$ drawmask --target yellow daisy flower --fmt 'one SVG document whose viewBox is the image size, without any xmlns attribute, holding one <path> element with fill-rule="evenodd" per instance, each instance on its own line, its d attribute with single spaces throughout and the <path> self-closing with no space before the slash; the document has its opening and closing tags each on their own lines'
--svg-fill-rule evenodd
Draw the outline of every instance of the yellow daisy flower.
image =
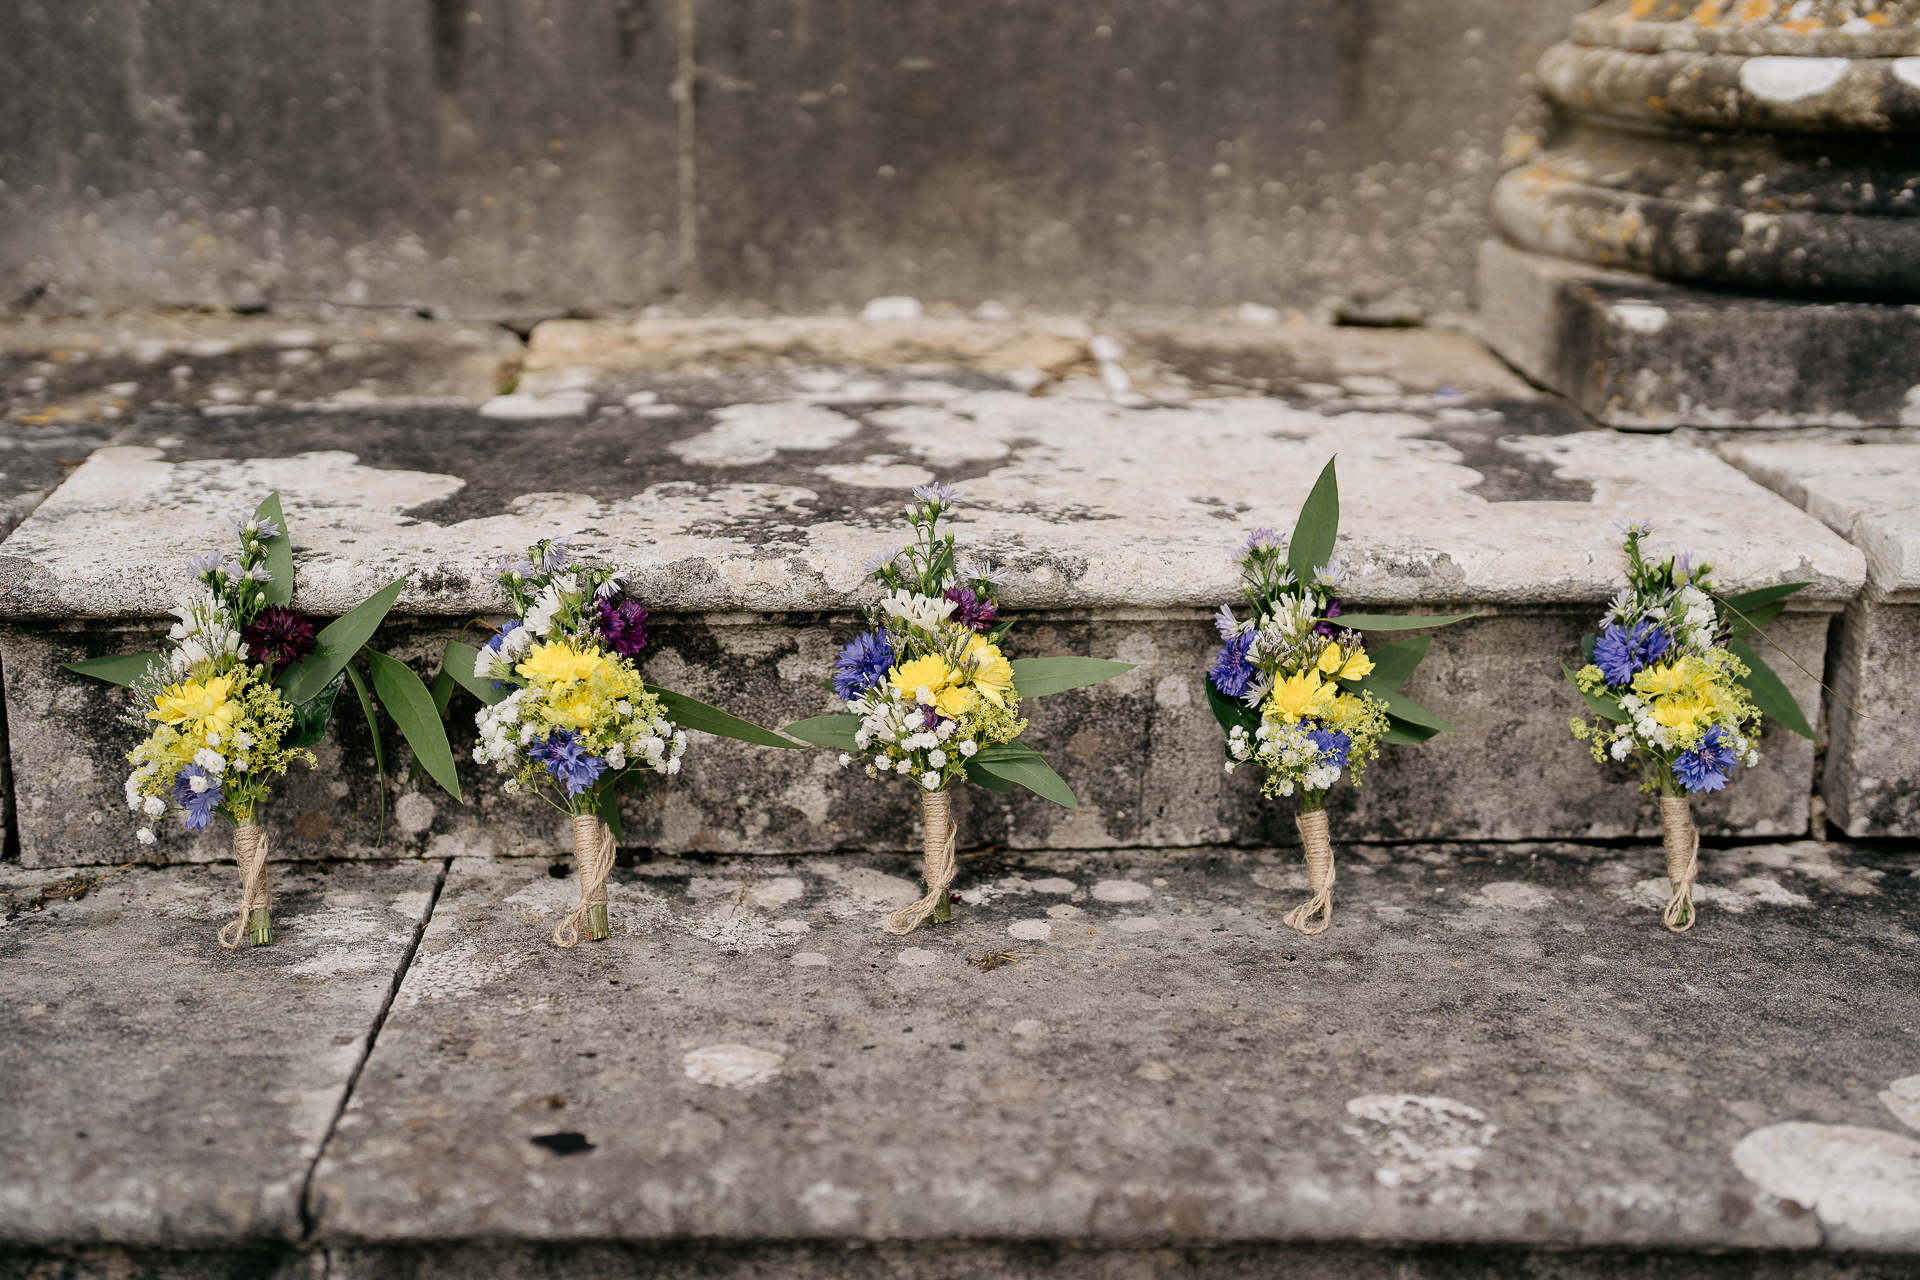
<svg viewBox="0 0 1920 1280">
<path fill-rule="evenodd" d="M 169 686 L 155 697 L 155 709 L 148 713 L 148 718 L 179 727 L 182 731 L 202 740 L 210 733 L 227 734 L 241 709 L 230 700 L 235 678 L 228 676 L 216 676 L 203 681 L 189 681 Z"/>
<path fill-rule="evenodd" d="M 996 707 L 1005 708 L 1004 695 L 1012 690 L 1013 680 L 1010 663 L 995 646 L 987 642 L 984 637 L 976 635 L 966 645 L 962 655 L 970 664 L 970 677 L 968 684 Z"/>
<path fill-rule="evenodd" d="M 1264 711 L 1264 717 L 1289 724 L 1320 716 L 1332 708 L 1338 693 L 1337 686 L 1324 681 L 1318 671 L 1310 671 L 1275 683 L 1268 696 Z"/>
</svg>

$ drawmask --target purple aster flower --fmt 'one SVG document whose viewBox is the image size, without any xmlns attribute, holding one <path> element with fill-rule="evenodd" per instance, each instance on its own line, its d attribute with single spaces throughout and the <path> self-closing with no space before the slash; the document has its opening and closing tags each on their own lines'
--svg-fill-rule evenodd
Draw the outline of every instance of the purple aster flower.
<svg viewBox="0 0 1920 1280">
<path fill-rule="evenodd" d="M 1277 550 L 1281 542 L 1279 534 L 1273 528 L 1261 526 L 1248 535 L 1246 546 L 1247 552 Z"/>
<path fill-rule="evenodd" d="M 895 660 L 891 644 L 882 632 L 868 632 L 856 637 L 844 647 L 833 664 L 832 678 L 835 695 L 848 702 L 863 691 L 883 684 Z"/>
<path fill-rule="evenodd" d="M 1673 773 L 1690 793 L 1723 790 L 1731 769 L 1739 763 L 1726 730 L 1720 726 L 1713 726 L 1707 730 L 1695 748 L 1680 755 L 1672 765 Z"/>
<path fill-rule="evenodd" d="M 311 625 L 299 612 L 283 606 L 269 605 L 249 624 L 242 629 L 241 636 L 250 657 L 256 662 L 267 666 L 275 678 L 288 665 L 313 653 L 316 647 L 316 637 Z"/>
<path fill-rule="evenodd" d="M 219 569 L 223 562 L 223 557 L 213 552 L 191 557 L 186 563 L 186 567 L 197 576 Z"/>
<path fill-rule="evenodd" d="M 1230 639 L 1218 652 L 1210 677 L 1215 687 L 1224 697 L 1235 698 L 1243 696 L 1257 669 L 1247 661 L 1246 654 L 1255 636 L 1251 631 Z"/>
<path fill-rule="evenodd" d="M 1612 527 L 1616 533 L 1623 537 L 1636 533 L 1643 536 L 1650 535 L 1656 530 L 1654 524 L 1648 520 L 1637 520 L 1617 519 L 1612 522 Z"/>
<path fill-rule="evenodd" d="M 1344 768 L 1351 745 L 1351 739 L 1349 735 L 1320 728 L 1306 730 L 1306 737 L 1318 748 L 1322 762 Z"/>
<path fill-rule="evenodd" d="M 588 755 L 573 732 L 565 729 L 556 729 L 545 739 L 531 744 L 528 754 L 534 761 L 543 764 L 552 777 L 564 784 L 570 796 L 577 797 L 596 783 L 608 767 L 606 760 Z"/>
<path fill-rule="evenodd" d="M 257 537 L 263 540 L 281 536 L 281 530 L 268 518 L 257 518 L 246 520 L 230 516 L 229 520 L 232 530 L 236 536 L 244 538 L 247 533 L 247 526 L 251 522 Z"/>
<path fill-rule="evenodd" d="M 198 765 L 189 765 L 178 772 L 172 788 L 172 795 L 185 811 L 185 825 L 188 830 L 203 830 L 209 825 L 212 815 L 225 798 L 220 780 Z M 206 780 L 205 790 L 196 791 L 191 783 L 197 778 Z"/>
<path fill-rule="evenodd" d="M 1330 597 L 1323 611 L 1323 620 L 1316 623 L 1313 632 L 1327 638 L 1334 638 L 1340 629 L 1329 620 L 1341 616 L 1342 610 L 1338 600 Z"/>
<path fill-rule="evenodd" d="M 903 549 L 899 545 L 873 552 L 861 564 L 863 574 L 873 574 L 893 563 Z"/>
<path fill-rule="evenodd" d="M 566 567 L 569 559 L 569 546 L 572 535 L 566 535 L 552 541 L 544 556 L 544 571 L 549 575 L 557 573 Z"/>
<path fill-rule="evenodd" d="M 1232 641 L 1240 632 L 1240 625 L 1233 613 L 1231 606 L 1223 604 L 1214 616 L 1213 622 L 1222 641 Z"/>
<path fill-rule="evenodd" d="M 936 483 L 929 485 L 916 486 L 913 490 L 913 496 L 918 500 L 936 502 L 944 506 L 951 506 L 964 496 L 963 492 L 951 484 L 943 483 Z"/>
<path fill-rule="evenodd" d="M 637 656 L 647 645 L 645 625 L 650 613 L 636 601 L 628 599 L 615 606 L 610 599 L 602 598 L 597 601 L 600 633 L 619 656 L 631 658 Z"/>
<path fill-rule="evenodd" d="M 971 588 L 955 587 L 944 592 L 944 598 L 955 603 L 957 607 L 952 618 L 976 633 L 983 633 L 991 629 L 996 619 L 996 607 L 991 599 L 978 596 Z"/>
<path fill-rule="evenodd" d="M 1660 659 L 1671 648 L 1672 638 L 1666 630 L 1650 620 L 1643 620 L 1628 631 L 1610 623 L 1595 644 L 1593 660 L 1611 689 L 1627 686 L 1636 673 Z"/>
</svg>

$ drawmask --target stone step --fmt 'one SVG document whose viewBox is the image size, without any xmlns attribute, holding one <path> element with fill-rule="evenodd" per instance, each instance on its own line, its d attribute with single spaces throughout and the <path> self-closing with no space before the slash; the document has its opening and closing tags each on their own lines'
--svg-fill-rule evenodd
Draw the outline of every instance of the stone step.
<svg viewBox="0 0 1920 1280">
<path fill-rule="evenodd" d="M 1057 1250 L 1069 1274 L 1453 1276 L 1533 1260 L 1556 1276 L 1716 1275 L 1729 1251 L 1760 1275 L 1894 1276 L 1920 1256 L 1920 1086 L 1908 1048 L 1919 1012 L 1917 861 L 1877 846 L 1800 841 L 1705 850 L 1699 923 L 1681 938 L 1662 930 L 1659 850 L 1566 844 L 1346 846 L 1329 932 L 1307 939 L 1278 923 L 1306 886 L 1291 849 L 1051 850 L 965 859 L 955 923 L 891 939 L 878 917 L 915 893 L 907 857 L 660 858 L 615 870 L 610 941 L 560 951 L 546 938 L 574 891 L 543 859 L 469 857 L 275 870 L 281 913 L 274 947 L 233 955 L 212 940 L 234 905 L 231 869 L 141 866 L 101 879 L 81 898 L 47 896 L 71 870 L 0 869 L 9 908 L 0 938 L 11 1016 L 0 1027 L 0 1077 L 32 1105 L 0 1108 L 0 1250 L 12 1275 L 547 1276 L 564 1263 L 620 1271 L 661 1249 L 663 1275 L 821 1274 L 1023 1275 Z"/>
<path fill-rule="evenodd" d="M 1860 551 L 1702 446 L 1587 429 L 1458 335 L 1271 328 L 1116 330 L 1087 339 L 1088 375 L 1059 365 L 1038 384 L 993 360 L 1042 334 L 854 341 L 838 323 L 811 340 L 835 355 L 802 359 L 798 338 L 754 364 L 736 336 L 669 333 L 641 344 L 628 326 L 608 326 L 602 364 L 577 324 L 562 345 L 536 332 L 522 389 L 476 406 L 256 406 L 244 414 L 151 405 L 0 545 L 0 661 L 6 679 L 21 858 L 33 865 L 118 861 L 131 845 L 119 792 L 132 731 L 113 722 L 119 692 L 58 667 L 80 656 L 154 648 L 186 554 L 223 544 L 226 515 L 279 489 L 295 533 L 301 608 L 334 615 L 398 576 L 409 584 L 379 644 L 431 675 L 445 639 L 505 607 L 490 566 L 542 536 L 573 534 L 577 550 L 618 564 L 656 616 L 647 678 L 772 725 L 836 709 L 817 684 L 871 592 L 860 561 L 900 539 L 899 507 L 915 483 L 956 481 L 969 495 L 956 526 L 963 548 L 1008 566 L 1013 656 L 1085 652 L 1138 664 L 1126 677 L 1042 703 L 1025 740 L 1046 751 L 1083 802 L 1079 811 L 962 789 L 958 810 L 967 847 L 1163 847 L 1290 839 L 1289 812 L 1260 798 L 1250 770 L 1228 777 L 1201 681 L 1217 643 L 1207 615 L 1237 594 L 1236 557 L 1247 530 L 1287 527 L 1326 458 L 1340 456 L 1348 607 L 1484 615 L 1442 632 L 1407 692 L 1463 729 L 1416 750 L 1390 749 L 1362 786 L 1333 792 L 1337 839 L 1618 837 L 1658 831 L 1653 802 L 1594 768 L 1565 726 L 1580 705 L 1558 670 L 1621 581 L 1616 520 L 1654 519 L 1661 544 L 1712 557 L 1726 590 L 1810 580 L 1771 632 L 1794 661 L 1774 665 L 1810 709 L 1831 619 L 1864 581 Z M 630 807 L 632 848 L 776 853 L 911 846 L 912 795 L 839 770 L 830 755 L 702 743 L 676 782 Z M 365 728 L 353 707 L 340 712 L 317 771 L 288 779 L 268 815 L 278 857 L 549 851 L 566 845 L 559 823 L 467 765 L 464 806 L 433 790 L 401 789 L 383 835 Z M 1766 837 L 1807 832 L 1815 747 L 1773 727 L 1756 771 L 1698 806 L 1706 831 Z M 203 860 L 231 856 L 221 835 L 168 837 L 144 858 Z M 912 364 L 850 364 L 906 350 L 929 357 Z"/>
</svg>

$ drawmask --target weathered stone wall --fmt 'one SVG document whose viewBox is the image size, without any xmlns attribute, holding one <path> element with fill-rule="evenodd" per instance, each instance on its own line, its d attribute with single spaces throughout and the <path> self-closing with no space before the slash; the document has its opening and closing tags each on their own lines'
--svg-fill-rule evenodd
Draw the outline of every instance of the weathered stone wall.
<svg viewBox="0 0 1920 1280">
<path fill-rule="evenodd" d="M 1463 311 L 1503 133 L 1523 108 L 1519 82 L 1586 0 L 1117 0 L 1101 6 L 996 0 L 878 5 L 850 0 L 698 0 L 695 146 L 703 275 L 723 295 L 796 309 L 906 292 L 931 300 L 1233 302 Z M 341 3 L 104 0 L 96 6 L 3 0 L 0 24 L 0 303 L 49 311 L 143 304 L 405 303 L 494 316 L 656 303 L 680 281 L 673 0 L 351 0 Z"/>
<path fill-rule="evenodd" d="M 1140 611 L 1132 617 L 1044 614 L 1023 618 L 1009 637 L 1014 656 L 1085 653 L 1139 664 L 1109 683 L 1028 703 L 1026 742 L 1043 751 L 1082 803 L 1071 813 L 1020 790 L 1003 796 L 963 786 L 955 799 L 963 846 L 1066 849 L 1293 844 L 1293 802 L 1262 799 L 1257 769 L 1225 774 L 1220 732 L 1206 705 L 1202 680 L 1219 642 L 1198 610 Z M 1625 767 L 1597 768 L 1569 735 L 1566 721 L 1582 707 L 1553 662 L 1574 654 L 1591 610 L 1500 612 L 1441 631 L 1407 691 L 1462 730 L 1414 748 L 1386 748 L 1359 788 L 1340 786 L 1328 797 L 1338 840 L 1529 840 L 1657 835 L 1658 816 Z M 139 628 L 98 624 L 69 629 L 13 626 L 0 634 L 14 758 L 20 769 L 19 824 L 23 861 L 36 867 L 119 861 L 130 855 L 136 821 L 123 804 L 124 754 L 140 739 L 138 729 L 115 723 L 125 692 L 56 667 L 85 655 L 143 650 L 159 638 Z M 623 848 L 671 853 L 786 853 L 917 848 L 915 792 L 841 767 L 826 749 L 784 752 L 701 738 L 680 775 L 624 803 Z M 562 852 L 568 847 L 567 819 L 537 802 L 502 794 L 501 778 L 471 761 L 473 698 L 458 693 L 449 722 L 467 803 L 458 805 L 428 779 L 389 791 L 382 835 L 370 739 L 359 706 L 344 692 L 315 770 L 295 769 L 277 789 L 266 819 L 279 859 Z M 740 615 L 662 619 L 641 665 L 647 679 L 770 726 L 839 709 L 818 681 L 855 626 L 852 616 Z M 1704 831 L 1721 834 L 1804 834 L 1813 782 L 1813 745 L 1769 724 L 1761 766 L 1695 807 Z M 390 624 L 373 642 L 432 678 L 449 629 L 443 619 Z M 231 857 L 230 835 L 220 824 L 192 838 L 171 823 L 142 860 L 201 861 Z M 1828 625 L 1825 615 L 1788 616 L 1771 633 L 1808 670 L 1820 669 Z M 384 738 L 390 777 L 405 778 L 407 752 L 389 723 Z M 1813 681 L 1778 663 L 1802 705 L 1815 705 Z"/>
</svg>

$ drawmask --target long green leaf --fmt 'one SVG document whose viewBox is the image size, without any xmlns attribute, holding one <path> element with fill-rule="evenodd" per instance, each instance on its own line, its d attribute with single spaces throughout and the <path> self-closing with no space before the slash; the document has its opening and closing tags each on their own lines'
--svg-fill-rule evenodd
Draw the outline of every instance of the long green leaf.
<svg viewBox="0 0 1920 1280">
<path fill-rule="evenodd" d="M 343 670 L 316 697 L 294 707 L 294 720 L 291 732 L 282 742 L 284 748 L 307 748 L 318 744 L 323 738 L 334 708 L 336 700 L 346 678 Z"/>
<path fill-rule="evenodd" d="M 1750 614 L 1756 609 L 1784 598 L 1810 585 L 1806 582 L 1798 582 L 1757 589 L 1720 598 L 1717 603 L 1742 613 Z"/>
<path fill-rule="evenodd" d="M 487 705 L 497 705 L 512 693 L 512 687 L 497 687 L 495 680 L 474 675 L 475 664 L 481 651 L 457 641 L 448 641 L 443 652 L 442 673 L 448 676 Z"/>
<path fill-rule="evenodd" d="M 1748 611 L 1743 611 L 1739 617 L 1727 616 L 1725 620 L 1732 625 L 1732 634 L 1736 636 L 1755 631 L 1773 621 L 1786 609 L 1786 602 L 1776 602 Z"/>
<path fill-rule="evenodd" d="M 1260 714 L 1237 699 L 1226 696 L 1215 687 L 1211 678 L 1203 675 L 1202 679 L 1210 709 L 1224 732 L 1230 733 L 1236 727 L 1243 728 L 1250 736 L 1256 732 L 1260 724 Z"/>
<path fill-rule="evenodd" d="M 1288 545 L 1288 566 L 1301 584 L 1310 583 L 1316 572 L 1327 564 L 1335 549 L 1339 519 L 1339 501 L 1335 459 L 1329 460 L 1302 507 Z"/>
<path fill-rule="evenodd" d="M 1046 799 L 1069 809 L 1078 809 L 1078 803 L 1072 792 L 1036 751 L 1026 751 L 1024 755 L 1014 758 L 998 757 L 987 760 L 987 752 L 981 753 L 968 762 L 969 777 L 977 770 L 1023 787 Z"/>
<path fill-rule="evenodd" d="M 266 566 L 272 575 L 271 581 L 264 586 L 268 604 L 285 607 L 289 605 L 294 594 L 295 574 L 289 528 L 281 507 L 278 491 L 269 494 L 257 507 L 253 517 L 257 520 L 270 519 L 280 531 L 279 537 L 260 540 L 266 553 Z"/>
<path fill-rule="evenodd" d="M 444 723 L 453 691 L 457 686 L 451 675 L 443 668 L 437 675 L 429 690 L 432 696 L 436 712 Z M 413 784 L 425 771 L 421 757 L 417 753 L 409 770 L 408 783 Z"/>
<path fill-rule="evenodd" d="M 317 638 L 316 652 L 287 669 L 278 682 L 283 696 L 296 704 L 309 700 L 341 670 L 373 634 L 405 586 L 402 578 L 389 584 L 324 629 Z"/>
<path fill-rule="evenodd" d="M 781 732 L 806 743 L 849 752 L 859 750 L 855 737 L 862 718 L 852 714 L 834 714 L 806 719 L 782 726 Z"/>
<path fill-rule="evenodd" d="M 66 669 L 120 686 L 129 686 L 141 678 L 150 666 L 164 666 L 165 660 L 159 653 L 136 654 L 104 656 L 62 664 Z"/>
<path fill-rule="evenodd" d="M 1454 732 L 1453 724 L 1414 703 L 1396 690 L 1372 689 L 1372 693 L 1386 703 L 1390 716 L 1414 725 L 1433 728 L 1437 732 Z"/>
<path fill-rule="evenodd" d="M 1810 740 L 1816 736 L 1797 703 L 1778 676 L 1749 646 L 1736 640 L 1728 643 L 1727 648 L 1749 668 L 1750 673 L 1742 682 L 1761 711 L 1775 719 L 1794 732 Z"/>
<path fill-rule="evenodd" d="M 1043 696 L 1098 683 L 1113 678 L 1133 669 L 1133 664 L 1087 657 L 1017 659 L 1010 663 L 1015 691 L 1023 698 Z"/>
<path fill-rule="evenodd" d="M 623 835 L 617 791 L 618 784 L 626 776 L 624 772 L 605 779 L 598 790 L 596 801 L 596 808 L 600 819 L 611 831 L 617 843 Z"/>
<path fill-rule="evenodd" d="M 365 716 L 372 742 L 376 766 L 377 825 L 376 848 L 384 838 L 384 799 L 385 785 L 383 747 L 378 724 L 375 704 L 359 673 L 349 664 L 342 668 L 355 689 Z"/>
<path fill-rule="evenodd" d="M 1617 697 L 1611 694 L 1595 694 L 1581 688 L 1576 679 L 1576 673 L 1562 661 L 1560 666 L 1568 681 L 1581 695 L 1594 713 L 1600 717 L 1620 723 L 1626 723 L 1628 718 Z"/>
<path fill-rule="evenodd" d="M 772 731 L 733 716 L 689 697 L 649 685 L 646 689 L 660 699 L 670 720 L 680 727 L 759 745 L 787 749 L 803 749 L 802 744 L 787 740 Z"/>
<path fill-rule="evenodd" d="M 1406 630 L 1449 625 L 1482 615 L 1478 613 L 1445 616 L 1411 615 L 1343 614 L 1336 618 L 1322 619 L 1339 628 L 1365 632 Z"/>
<path fill-rule="evenodd" d="M 403 663 L 369 648 L 368 655 L 374 689 L 414 753 L 429 774 L 454 798 L 461 799 L 460 785 L 443 721 L 435 708 L 433 696 L 415 673 Z"/>
<path fill-rule="evenodd" d="M 1397 691 L 1426 656 L 1433 639 L 1431 633 L 1382 646 L 1368 653 L 1374 668 L 1359 681 L 1360 687 L 1377 691 Z"/>
<path fill-rule="evenodd" d="M 1412 745 L 1426 741 L 1443 731 L 1430 726 L 1414 724 L 1389 714 L 1389 728 L 1380 738 L 1383 743 L 1394 745 Z"/>
<path fill-rule="evenodd" d="M 967 780 L 988 790 L 996 792 L 1009 792 L 1013 782 L 970 765 L 962 766 Z"/>
</svg>

